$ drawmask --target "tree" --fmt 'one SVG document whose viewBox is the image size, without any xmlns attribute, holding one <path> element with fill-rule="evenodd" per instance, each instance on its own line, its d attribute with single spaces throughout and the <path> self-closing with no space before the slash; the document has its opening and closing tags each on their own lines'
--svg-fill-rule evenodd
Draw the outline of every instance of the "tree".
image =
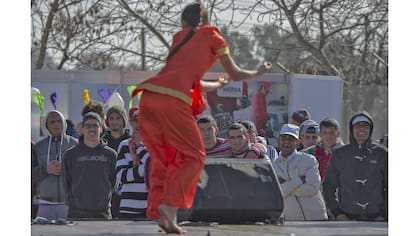
<svg viewBox="0 0 420 236">
<path fill-rule="evenodd" d="M 387 106 L 388 60 L 388 0 L 259 0 L 255 1 L 247 0 L 209 0 L 202 1 L 207 8 L 211 22 L 221 28 L 223 34 L 227 39 L 233 56 L 241 67 L 254 68 L 264 58 L 284 65 L 285 69 L 297 73 L 338 75 L 344 78 L 344 100 L 347 118 L 354 111 L 363 109 L 372 110 L 375 103 L 366 101 L 365 93 L 353 93 L 353 91 L 365 91 L 375 98 L 380 97 Z M 59 69 L 103 69 L 158 70 L 163 64 L 174 33 L 180 29 L 180 14 L 186 2 L 179 0 L 116 0 L 31 0 L 33 61 L 36 69 L 50 68 Z M 374 87 L 364 90 L 357 86 L 371 85 Z M 216 65 L 213 70 L 221 70 L 220 65 Z M 53 57 L 54 61 L 45 65 L 49 59 Z"/>
<path fill-rule="evenodd" d="M 205 2 L 211 22 L 221 27 L 231 43 L 231 49 L 242 48 L 233 54 L 238 61 L 250 59 L 250 67 L 257 60 L 265 58 L 282 60 L 292 72 L 311 72 L 342 76 L 358 83 L 387 83 L 388 5 L 387 0 L 370 1 L 366 0 L 301 0 L 293 1 L 287 0 L 253 1 L 214 0 Z M 42 69 L 46 53 L 57 60 L 57 69 L 67 68 L 74 69 L 84 66 L 100 69 L 107 68 L 109 62 L 117 63 L 122 68 L 129 64 L 147 64 L 149 69 L 155 69 L 161 66 L 171 42 L 171 35 L 180 28 L 179 16 L 185 4 L 180 0 L 149 0 L 145 1 L 129 0 L 55 0 L 51 1 L 31 0 L 33 46 L 40 51 L 35 68 Z M 244 31 L 241 27 L 245 26 L 253 21 L 252 30 Z M 253 54 L 246 55 L 244 48 L 248 44 L 248 48 Z M 146 42 L 144 49 L 141 42 Z"/>
<path fill-rule="evenodd" d="M 221 33 L 224 37 L 228 44 L 229 49 L 231 54 L 235 61 L 240 67 L 245 68 L 257 68 L 259 61 L 255 57 L 252 50 L 255 42 L 247 37 L 243 36 L 239 31 L 228 31 L 227 27 L 221 27 Z M 223 68 L 220 63 L 216 63 L 214 67 L 213 67 L 211 71 L 220 72 L 224 72 Z"/>
<path fill-rule="evenodd" d="M 32 16 L 32 46 L 39 49 L 40 53 L 36 60 L 36 69 L 44 68 L 45 57 L 47 53 L 57 61 L 57 69 L 78 69 L 82 68 L 105 69 L 111 62 L 116 63 L 122 68 L 129 64 L 144 64 L 152 68 L 163 63 L 161 58 L 165 55 L 169 45 L 167 37 L 173 33 L 163 29 L 174 24 L 174 19 L 169 12 L 180 12 L 177 8 L 162 1 L 155 3 L 156 1 L 141 2 L 137 1 L 87 0 L 54 0 L 50 5 L 47 1 L 33 0 L 31 4 Z M 143 34 L 145 27 L 148 31 Z M 181 1 L 173 1 L 179 4 Z M 146 48 L 140 48 L 143 44 Z"/>
<path fill-rule="evenodd" d="M 269 18 L 274 20 L 272 26 L 276 28 L 286 36 L 292 34 L 298 48 L 299 48 L 312 58 L 314 70 L 327 74 L 344 76 L 347 80 L 364 81 L 363 83 L 387 83 L 388 11 L 388 2 L 384 0 L 371 1 L 361 0 L 348 1 L 344 0 L 273 0 L 271 1 L 257 1 L 253 4 L 237 8 L 237 11 L 249 13 L 255 9 L 263 9 L 258 14 L 259 19 Z M 307 62 L 307 57 L 301 53 L 302 60 Z"/>
<path fill-rule="evenodd" d="M 251 16 L 250 12 L 261 8 L 257 15 L 257 19 L 273 19 L 273 25 L 286 35 L 291 34 L 300 52 L 298 54 L 300 59 L 295 66 L 301 64 L 298 68 L 288 65 L 292 72 L 299 72 L 303 70 L 307 73 L 317 74 L 338 75 L 344 78 L 344 101 L 345 107 L 344 116 L 347 121 L 350 115 L 356 111 L 365 110 L 376 110 L 375 106 L 379 103 L 370 101 L 382 101 L 382 106 L 387 108 L 388 58 L 388 0 L 371 1 L 367 0 L 355 0 L 351 1 L 339 0 L 273 0 L 269 1 L 257 1 L 236 9 L 240 12 L 247 12 L 247 16 Z M 381 109 L 377 117 L 387 117 L 387 109 Z M 363 89 L 358 85 L 364 85 Z M 365 85 L 374 85 L 369 87 Z"/>
</svg>

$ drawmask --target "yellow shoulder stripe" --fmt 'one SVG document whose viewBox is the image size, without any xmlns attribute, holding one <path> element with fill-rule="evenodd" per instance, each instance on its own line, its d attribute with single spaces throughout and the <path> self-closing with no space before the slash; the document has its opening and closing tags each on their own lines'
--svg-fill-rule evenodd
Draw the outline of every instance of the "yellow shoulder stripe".
<svg viewBox="0 0 420 236">
<path fill-rule="evenodd" d="M 229 48 L 228 47 L 224 47 L 219 49 L 216 51 L 217 56 L 220 56 L 225 55 L 230 53 L 229 50 Z"/>
<path fill-rule="evenodd" d="M 137 87 L 147 90 L 152 91 L 157 93 L 169 95 L 177 98 L 185 102 L 190 105 L 192 104 L 192 98 L 185 94 L 179 91 L 172 89 L 160 86 L 155 85 L 148 83 L 144 83 L 146 84 L 141 84 Z"/>
</svg>

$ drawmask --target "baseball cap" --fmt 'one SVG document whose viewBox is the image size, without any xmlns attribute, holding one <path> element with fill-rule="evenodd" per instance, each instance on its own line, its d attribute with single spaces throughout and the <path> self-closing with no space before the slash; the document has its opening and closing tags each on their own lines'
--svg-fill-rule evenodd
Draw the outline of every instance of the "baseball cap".
<svg viewBox="0 0 420 236">
<path fill-rule="evenodd" d="M 366 122 L 371 125 L 372 125 L 372 124 L 368 117 L 364 115 L 359 115 L 355 117 L 352 121 L 352 125 L 353 125 L 360 122 Z"/>
<path fill-rule="evenodd" d="M 294 137 L 295 139 L 299 139 L 299 127 L 293 124 L 284 124 L 281 129 L 280 132 L 280 136 L 283 135 L 290 135 Z"/>
<path fill-rule="evenodd" d="M 139 116 L 139 112 L 140 110 L 138 106 L 133 106 L 135 107 L 130 108 L 129 113 L 129 118 L 130 120 L 135 119 L 137 119 Z"/>
<path fill-rule="evenodd" d="M 93 112 L 90 112 L 86 113 L 83 117 L 83 123 L 82 121 L 83 125 L 87 120 L 92 119 L 96 119 L 94 120 L 98 121 L 99 124 L 101 124 L 101 118 L 97 113 Z"/>
<path fill-rule="evenodd" d="M 313 120 L 305 120 L 300 126 L 300 133 L 303 134 L 319 134 L 319 130 L 320 131 L 318 123 Z"/>
</svg>

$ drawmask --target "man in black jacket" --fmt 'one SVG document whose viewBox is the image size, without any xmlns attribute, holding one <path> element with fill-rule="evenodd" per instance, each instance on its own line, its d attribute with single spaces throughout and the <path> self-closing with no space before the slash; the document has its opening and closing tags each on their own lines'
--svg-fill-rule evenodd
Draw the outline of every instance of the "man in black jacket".
<svg viewBox="0 0 420 236">
<path fill-rule="evenodd" d="M 352 117 L 349 123 L 350 133 L 350 143 L 333 151 L 325 176 L 323 184 L 323 193 L 328 208 L 336 220 L 353 220 L 382 221 L 387 220 L 387 208 L 388 168 L 388 152 L 383 148 L 372 143 L 371 137 L 374 126 L 371 116 L 366 112 L 360 112 Z"/>
<path fill-rule="evenodd" d="M 83 136 L 79 138 L 79 144 L 65 152 L 63 162 L 63 171 L 65 187 L 67 194 L 68 218 L 111 218 L 110 205 L 111 195 L 115 187 L 115 170 L 117 155 L 116 151 L 106 145 L 99 136 L 102 131 L 102 119 L 97 113 L 89 112 L 83 116 L 82 129 Z"/>
</svg>

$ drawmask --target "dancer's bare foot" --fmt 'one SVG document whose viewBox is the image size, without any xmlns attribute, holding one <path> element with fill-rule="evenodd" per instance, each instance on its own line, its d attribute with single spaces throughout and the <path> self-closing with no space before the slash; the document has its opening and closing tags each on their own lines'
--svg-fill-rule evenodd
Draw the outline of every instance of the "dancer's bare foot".
<svg viewBox="0 0 420 236">
<path fill-rule="evenodd" d="M 168 224 L 168 220 L 167 222 L 166 218 L 161 217 L 157 222 L 160 228 L 164 230 L 166 233 L 167 231 L 169 226 Z"/>
<path fill-rule="evenodd" d="M 185 234 L 187 231 L 177 225 L 176 215 L 178 210 L 174 207 L 166 204 L 160 204 L 158 208 L 161 217 L 159 221 L 159 226 L 163 229 L 164 229 L 166 233 Z M 167 224 L 164 223 L 168 222 L 167 223 Z"/>
</svg>

